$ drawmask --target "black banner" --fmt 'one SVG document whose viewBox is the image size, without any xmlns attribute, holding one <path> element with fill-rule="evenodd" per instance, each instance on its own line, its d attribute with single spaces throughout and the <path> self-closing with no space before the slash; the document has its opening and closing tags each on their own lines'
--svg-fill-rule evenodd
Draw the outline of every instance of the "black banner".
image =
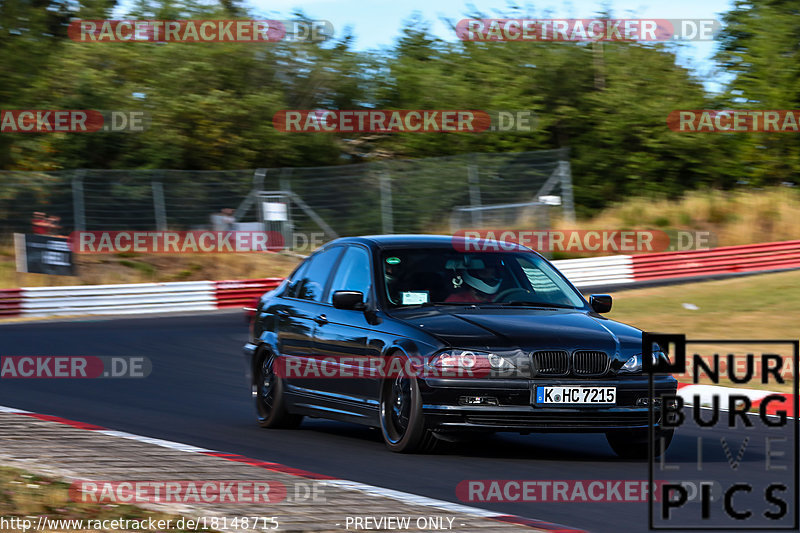
<svg viewBox="0 0 800 533">
<path fill-rule="evenodd" d="M 71 276 L 75 275 L 72 253 L 68 238 L 33 234 L 15 234 L 15 240 L 18 272 Z"/>
</svg>

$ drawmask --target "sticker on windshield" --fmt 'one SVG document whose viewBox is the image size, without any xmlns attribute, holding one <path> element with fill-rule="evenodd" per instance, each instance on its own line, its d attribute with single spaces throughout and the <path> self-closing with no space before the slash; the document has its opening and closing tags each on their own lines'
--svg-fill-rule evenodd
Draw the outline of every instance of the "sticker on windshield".
<svg viewBox="0 0 800 533">
<path fill-rule="evenodd" d="M 415 305 L 427 303 L 429 300 L 429 296 L 428 291 L 407 291 L 405 292 L 401 292 L 401 301 L 403 305 Z"/>
<path fill-rule="evenodd" d="M 391 265 L 395 265 L 400 263 L 401 262 L 400 258 L 396 257 L 389 257 L 386 259 L 386 263 Z"/>
</svg>

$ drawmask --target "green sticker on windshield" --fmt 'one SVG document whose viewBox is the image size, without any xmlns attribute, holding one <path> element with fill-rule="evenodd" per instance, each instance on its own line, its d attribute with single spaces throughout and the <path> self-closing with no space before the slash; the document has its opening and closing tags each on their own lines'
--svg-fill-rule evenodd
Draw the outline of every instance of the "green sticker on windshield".
<svg viewBox="0 0 800 533">
<path fill-rule="evenodd" d="M 396 257 L 390 257 L 386 259 L 386 263 L 388 264 L 395 265 L 400 263 L 401 262 L 400 258 Z"/>
</svg>

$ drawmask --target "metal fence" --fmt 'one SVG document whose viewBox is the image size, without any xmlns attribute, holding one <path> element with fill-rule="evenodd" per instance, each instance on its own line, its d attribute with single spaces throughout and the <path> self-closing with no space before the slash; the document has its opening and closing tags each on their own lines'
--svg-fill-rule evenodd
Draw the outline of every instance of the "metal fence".
<svg viewBox="0 0 800 533">
<path fill-rule="evenodd" d="M 38 211 L 61 217 L 61 225 L 65 233 L 75 229 L 100 230 L 116 230 L 125 229 L 142 230 L 171 228 L 178 229 L 193 229 L 208 226 L 210 215 L 224 208 L 235 208 L 252 189 L 254 170 L 208 171 L 160 170 L 79 170 L 51 172 L 30 172 L 0 171 L 0 226 L 5 232 L 30 230 L 32 213 Z"/>
<path fill-rule="evenodd" d="M 456 229 L 497 224 L 496 214 L 503 213 L 503 225 L 518 223 L 533 210 L 546 209 L 541 197 L 558 198 L 565 217 L 574 217 L 570 171 L 566 149 L 516 153 L 476 154 L 408 160 L 390 160 L 363 164 L 322 167 L 205 171 L 165 170 L 80 170 L 45 172 L 0 171 L 0 224 L 4 234 L 29 230 L 33 211 L 60 216 L 64 234 L 74 229 L 98 230 L 145 229 L 197 229 L 209 226 L 212 214 L 233 207 L 238 222 L 264 222 L 261 201 L 278 198 L 287 205 L 289 231 L 304 232 L 325 231 L 327 238 L 347 235 L 385 233 L 450 232 Z M 541 226 L 543 218 L 539 215 L 531 220 Z"/>
</svg>

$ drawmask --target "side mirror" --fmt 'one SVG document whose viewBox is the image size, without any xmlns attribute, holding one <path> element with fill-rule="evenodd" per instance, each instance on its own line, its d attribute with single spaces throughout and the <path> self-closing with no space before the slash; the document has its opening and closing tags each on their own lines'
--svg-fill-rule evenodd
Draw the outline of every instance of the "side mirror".
<svg viewBox="0 0 800 533">
<path fill-rule="evenodd" d="M 590 297 L 590 304 L 593 310 L 598 313 L 606 313 L 610 311 L 612 307 L 612 297 L 607 294 L 592 294 Z"/>
<path fill-rule="evenodd" d="M 335 308 L 339 309 L 362 310 L 366 308 L 363 300 L 364 296 L 362 292 L 358 291 L 351 291 L 342 290 L 338 291 L 335 291 L 332 296 L 332 303 Z"/>
</svg>

